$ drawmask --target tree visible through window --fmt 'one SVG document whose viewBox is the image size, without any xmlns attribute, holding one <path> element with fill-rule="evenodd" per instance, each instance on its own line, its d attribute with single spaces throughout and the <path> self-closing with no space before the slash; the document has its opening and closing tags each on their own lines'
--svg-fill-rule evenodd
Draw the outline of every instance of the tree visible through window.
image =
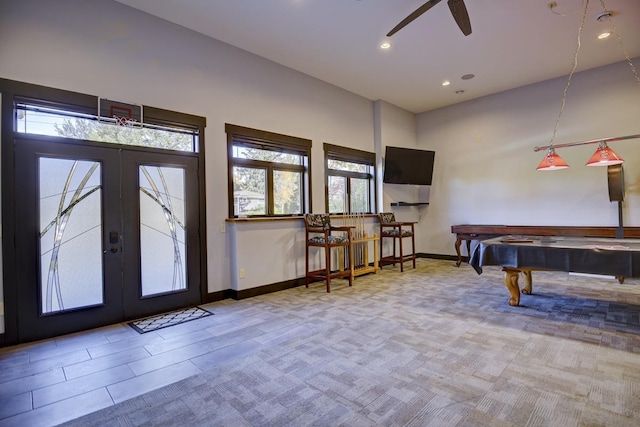
<svg viewBox="0 0 640 427">
<path fill-rule="evenodd" d="M 229 150 L 230 191 L 229 200 L 229 217 L 252 216 L 276 216 L 301 215 L 309 210 L 308 192 L 309 161 L 311 141 L 227 124 L 226 128 Z"/>
<path fill-rule="evenodd" d="M 326 179 L 326 208 L 328 213 L 372 213 L 375 199 L 375 154 L 363 151 L 324 143 Z"/>
<path fill-rule="evenodd" d="M 197 152 L 197 132 L 185 129 L 178 129 L 147 125 L 139 127 L 118 126 L 114 124 L 98 121 L 96 115 L 89 115 L 33 105 L 17 104 L 16 109 L 17 116 L 15 129 L 19 132 L 70 138 L 92 141 L 112 143 L 191 152 Z"/>
</svg>

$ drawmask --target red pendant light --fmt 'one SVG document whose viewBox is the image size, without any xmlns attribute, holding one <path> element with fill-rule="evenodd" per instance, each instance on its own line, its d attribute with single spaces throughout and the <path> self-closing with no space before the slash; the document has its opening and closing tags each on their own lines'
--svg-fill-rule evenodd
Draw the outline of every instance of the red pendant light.
<svg viewBox="0 0 640 427">
<path fill-rule="evenodd" d="M 547 171 L 563 169 L 569 168 L 569 165 L 558 155 L 556 153 L 554 148 L 550 147 L 548 150 L 546 155 L 542 161 L 541 161 L 536 170 L 541 171 Z"/>
<path fill-rule="evenodd" d="M 605 141 L 600 142 L 598 147 L 586 164 L 586 166 L 606 166 L 622 164 L 625 161 L 619 156 L 610 148 Z"/>
</svg>

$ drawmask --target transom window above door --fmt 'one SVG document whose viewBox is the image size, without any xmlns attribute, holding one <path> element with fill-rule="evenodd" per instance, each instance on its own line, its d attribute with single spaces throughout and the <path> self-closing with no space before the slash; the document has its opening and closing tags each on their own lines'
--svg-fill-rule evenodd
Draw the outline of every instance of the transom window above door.
<svg viewBox="0 0 640 427">
<path fill-rule="evenodd" d="M 144 123 L 134 126 L 129 123 L 122 123 L 115 119 L 105 120 L 96 114 L 86 114 L 42 105 L 26 103 L 18 103 L 15 107 L 15 117 L 14 128 L 16 132 L 22 133 L 52 136 L 118 144 L 139 146 L 152 148 L 190 152 L 198 152 L 198 131 L 194 129 L 162 126 Z"/>
</svg>

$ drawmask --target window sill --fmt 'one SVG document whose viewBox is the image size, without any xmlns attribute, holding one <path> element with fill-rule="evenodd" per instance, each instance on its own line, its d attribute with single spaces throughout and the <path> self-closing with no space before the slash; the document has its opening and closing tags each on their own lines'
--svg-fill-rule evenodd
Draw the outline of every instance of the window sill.
<svg viewBox="0 0 640 427">
<path fill-rule="evenodd" d="M 224 222 L 233 223 L 260 222 L 286 221 L 298 220 L 302 220 L 305 218 L 302 216 L 287 216 L 279 217 L 273 216 L 275 217 L 248 217 L 230 218 L 226 218 Z"/>
<path fill-rule="evenodd" d="M 304 220 L 304 215 L 299 216 L 267 217 L 250 217 L 230 218 L 226 218 L 224 222 L 231 223 L 238 223 L 261 222 L 294 221 Z M 337 214 L 335 215 L 331 215 L 331 219 L 335 219 L 338 220 L 346 216 L 341 214 Z M 364 214 L 363 216 L 366 218 L 377 218 L 377 214 Z"/>
</svg>

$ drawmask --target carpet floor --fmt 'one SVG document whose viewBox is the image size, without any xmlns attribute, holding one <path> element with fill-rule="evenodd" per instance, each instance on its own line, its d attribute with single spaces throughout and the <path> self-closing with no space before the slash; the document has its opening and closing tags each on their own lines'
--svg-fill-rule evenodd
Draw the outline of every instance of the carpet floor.
<svg viewBox="0 0 640 427">
<path fill-rule="evenodd" d="M 553 272 L 534 272 L 534 295 L 523 295 L 520 307 L 510 307 L 500 268 L 492 267 L 479 276 L 466 264 L 457 269 L 451 261 L 420 259 L 416 270 L 387 267 L 378 274 L 358 277 L 350 288 L 345 280 L 334 281 L 330 295 L 320 283 L 238 301 L 228 300 L 202 306 L 218 315 L 238 318 L 238 329 L 230 332 L 236 339 L 223 349 L 224 358 L 203 373 L 69 422 L 68 426 L 444 426 L 640 426 L 640 279 L 628 279 L 622 286 L 615 281 Z"/>
</svg>

